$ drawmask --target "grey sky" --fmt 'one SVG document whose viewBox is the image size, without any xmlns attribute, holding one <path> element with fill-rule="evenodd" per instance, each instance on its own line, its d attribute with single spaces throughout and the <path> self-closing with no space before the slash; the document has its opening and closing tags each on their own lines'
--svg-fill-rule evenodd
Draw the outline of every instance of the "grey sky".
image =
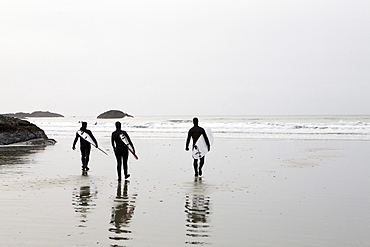
<svg viewBox="0 0 370 247">
<path fill-rule="evenodd" d="M 0 113 L 23 111 L 48 110 L 66 115 L 96 115 L 110 109 L 119 109 L 134 115 L 164 115 L 287 114 L 369 114 L 370 96 L 370 1 L 324 0 L 277 0 L 273 1 L 223 0 L 123 0 L 116 1 L 77 0 L 0 0 L 0 76 L 1 86 Z"/>
</svg>

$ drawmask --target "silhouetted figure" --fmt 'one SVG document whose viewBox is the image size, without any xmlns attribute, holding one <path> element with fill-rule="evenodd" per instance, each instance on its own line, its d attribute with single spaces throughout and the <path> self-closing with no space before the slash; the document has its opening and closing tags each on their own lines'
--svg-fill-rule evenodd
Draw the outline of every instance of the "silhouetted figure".
<svg viewBox="0 0 370 247">
<path fill-rule="evenodd" d="M 130 178 L 130 174 L 128 174 L 128 164 L 127 164 L 129 152 L 127 147 L 125 143 L 123 141 L 121 137 L 121 135 L 125 135 L 124 136 L 127 140 L 133 151 L 135 154 L 135 149 L 131 140 L 126 131 L 121 130 L 121 123 L 116 121 L 115 126 L 116 124 L 116 129 L 112 134 L 111 139 L 111 143 L 116 157 L 117 163 L 117 169 L 118 179 L 120 182 L 122 178 L 121 176 L 122 164 L 123 166 L 124 174 L 126 179 Z"/>
<path fill-rule="evenodd" d="M 78 139 L 80 139 L 80 149 L 81 153 L 82 169 L 83 171 L 87 171 L 89 170 L 88 166 L 91 149 L 91 144 L 80 136 L 77 132 L 73 144 L 72 149 L 75 150 L 75 146 L 77 142 Z M 91 137 L 95 144 L 96 148 L 98 148 L 98 144 L 97 141 L 90 130 L 87 129 L 87 122 L 82 122 L 82 128 L 81 126 L 80 130 L 86 133 Z"/>
<path fill-rule="evenodd" d="M 186 151 L 189 151 L 189 146 L 190 140 L 192 137 L 193 145 L 193 150 L 197 140 L 201 137 L 199 136 L 203 135 L 208 148 L 208 151 L 210 151 L 210 143 L 208 139 L 207 135 L 204 129 L 198 125 L 199 121 L 197 117 L 193 118 L 193 122 L 194 126 L 189 130 L 186 142 Z M 198 159 L 194 159 L 193 164 L 194 169 L 196 178 L 198 176 L 202 176 L 202 169 L 205 161 L 205 157 L 204 155 L 201 159 L 200 157 L 199 170 L 198 167 Z"/>
</svg>

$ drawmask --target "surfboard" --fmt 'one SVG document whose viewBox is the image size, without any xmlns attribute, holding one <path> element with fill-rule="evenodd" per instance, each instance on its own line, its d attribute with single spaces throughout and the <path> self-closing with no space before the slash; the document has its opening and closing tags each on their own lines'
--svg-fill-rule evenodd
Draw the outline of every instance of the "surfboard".
<svg viewBox="0 0 370 247">
<path fill-rule="evenodd" d="M 120 134 L 120 136 L 123 142 L 126 146 L 127 148 L 138 161 L 138 156 L 134 153 L 133 149 L 130 144 L 125 135 L 124 134 Z"/>
<path fill-rule="evenodd" d="M 96 147 L 95 143 L 88 133 L 85 132 L 81 130 L 78 130 L 77 133 L 80 137 L 87 141 L 95 147 Z M 104 153 L 104 154 L 109 155 L 106 152 L 98 147 L 98 149 Z"/>
<path fill-rule="evenodd" d="M 200 136 L 193 148 L 192 153 L 192 157 L 195 159 L 199 159 L 205 156 L 208 152 L 208 148 L 203 135 L 201 136 Z M 213 142 L 213 134 L 210 128 L 205 128 L 205 131 L 206 133 L 211 146 L 212 146 Z"/>
</svg>

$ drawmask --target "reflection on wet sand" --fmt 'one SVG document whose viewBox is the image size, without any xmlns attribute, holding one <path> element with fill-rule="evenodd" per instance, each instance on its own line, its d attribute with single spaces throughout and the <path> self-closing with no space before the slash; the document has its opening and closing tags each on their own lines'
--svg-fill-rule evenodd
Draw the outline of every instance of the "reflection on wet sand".
<svg viewBox="0 0 370 247">
<path fill-rule="evenodd" d="M 191 195 L 186 195 L 185 210 L 186 215 L 187 213 L 186 226 L 186 236 L 192 238 L 185 242 L 186 244 L 199 245 L 211 244 L 207 242 L 209 236 L 209 225 L 211 210 L 210 206 L 211 202 L 210 197 L 205 195 L 202 183 L 202 178 L 195 178 L 194 185 L 194 193 Z"/>
<path fill-rule="evenodd" d="M 73 194 L 72 204 L 76 213 L 79 213 L 81 218 L 78 227 L 87 227 L 86 223 L 88 222 L 87 217 L 90 212 L 96 205 L 94 201 L 97 197 L 97 190 L 93 191 L 92 192 L 90 186 L 81 186 L 79 189 L 77 188 L 74 189 Z"/>
<path fill-rule="evenodd" d="M 114 202 L 117 203 L 112 209 L 111 219 L 110 224 L 114 226 L 108 229 L 111 232 L 115 235 L 109 238 L 113 240 L 133 240 L 130 236 L 131 232 L 129 229 L 132 218 L 134 214 L 135 206 L 135 202 L 138 194 L 132 194 L 130 197 L 128 194 L 129 181 L 125 180 L 123 190 L 122 189 L 122 183 L 118 181 L 117 192 Z"/>
<path fill-rule="evenodd" d="M 23 164 L 28 162 L 29 160 L 29 156 L 40 151 L 45 149 L 45 147 L 43 146 L 4 146 L 0 147 L 0 166 L 4 165 Z"/>
</svg>

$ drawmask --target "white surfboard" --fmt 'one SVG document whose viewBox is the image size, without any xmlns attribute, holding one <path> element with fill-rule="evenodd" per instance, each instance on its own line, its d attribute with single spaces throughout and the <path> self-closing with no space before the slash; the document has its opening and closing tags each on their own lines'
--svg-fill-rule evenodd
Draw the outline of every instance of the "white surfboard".
<svg viewBox="0 0 370 247">
<path fill-rule="evenodd" d="M 82 138 L 87 141 L 91 144 L 96 147 L 95 143 L 89 134 L 81 130 L 78 130 L 77 133 Z M 99 148 L 97 148 L 105 154 L 108 155 L 105 151 Z"/>
<path fill-rule="evenodd" d="M 124 134 L 120 134 L 120 136 L 123 142 L 131 153 L 132 153 L 135 158 L 138 159 L 138 156 L 134 153 L 133 149 L 130 144 L 125 135 Z"/>
<path fill-rule="evenodd" d="M 204 138 L 203 136 L 204 135 L 200 136 L 195 145 L 192 151 L 192 157 L 195 159 L 199 159 L 205 156 L 208 152 L 208 148 Z M 213 134 L 210 128 L 205 128 L 205 131 L 207 135 L 210 144 L 212 147 L 213 141 Z"/>
</svg>

